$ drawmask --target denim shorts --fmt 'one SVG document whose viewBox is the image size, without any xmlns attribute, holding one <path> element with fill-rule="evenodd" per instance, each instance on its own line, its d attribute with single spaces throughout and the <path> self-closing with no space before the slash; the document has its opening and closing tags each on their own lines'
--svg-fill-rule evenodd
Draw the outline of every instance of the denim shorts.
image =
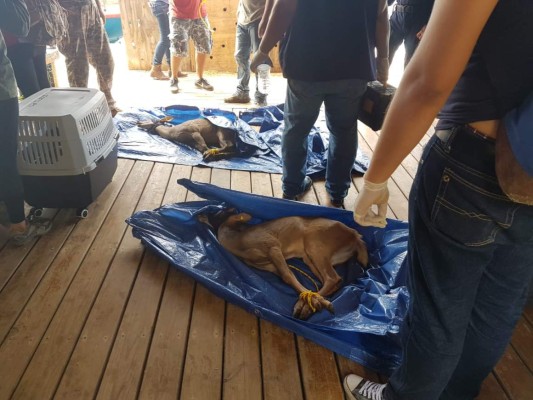
<svg viewBox="0 0 533 400">
<path fill-rule="evenodd" d="M 171 51 L 173 55 L 180 57 L 184 57 L 188 56 L 188 46 L 189 38 L 192 38 L 196 48 L 197 53 L 206 54 L 210 54 L 212 50 L 212 36 L 208 18 L 190 19 L 179 19 L 172 17 L 171 20 L 171 32 L 169 36 L 171 43 Z"/>
</svg>

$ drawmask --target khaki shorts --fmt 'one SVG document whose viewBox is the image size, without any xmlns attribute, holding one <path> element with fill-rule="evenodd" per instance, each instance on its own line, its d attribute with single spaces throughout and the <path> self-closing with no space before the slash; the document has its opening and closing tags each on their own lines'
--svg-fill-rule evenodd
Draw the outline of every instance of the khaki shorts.
<svg viewBox="0 0 533 400">
<path fill-rule="evenodd" d="M 208 19 L 207 18 L 190 20 L 191 19 L 179 19 L 172 17 L 171 20 L 171 32 L 169 36 L 171 43 L 171 51 L 173 55 L 180 57 L 184 57 L 188 56 L 188 46 L 189 38 L 192 38 L 197 52 L 204 54 L 210 54 L 212 49 L 212 37 Z"/>
</svg>

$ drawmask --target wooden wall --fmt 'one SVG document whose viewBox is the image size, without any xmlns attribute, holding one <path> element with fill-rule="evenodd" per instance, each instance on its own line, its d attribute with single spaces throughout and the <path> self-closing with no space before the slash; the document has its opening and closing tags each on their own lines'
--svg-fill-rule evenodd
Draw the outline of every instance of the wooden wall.
<svg viewBox="0 0 533 400">
<path fill-rule="evenodd" d="M 127 52 L 129 69 L 138 70 L 146 70 L 150 69 L 154 50 L 159 38 L 159 32 L 156 20 L 151 13 L 147 0 L 120 0 L 121 16 L 125 43 Z M 234 59 L 237 0 L 206 0 L 209 21 L 213 32 L 213 50 L 205 69 L 209 71 L 228 73 L 236 72 L 236 64 Z M 194 52 L 194 47 L 191 42 L 189 57 L 182 62 L 182 71 L 195 71 Z M 274 63 L 274 72 L 280 72 L 277 46 L 271 53 Z"/>
</svg>

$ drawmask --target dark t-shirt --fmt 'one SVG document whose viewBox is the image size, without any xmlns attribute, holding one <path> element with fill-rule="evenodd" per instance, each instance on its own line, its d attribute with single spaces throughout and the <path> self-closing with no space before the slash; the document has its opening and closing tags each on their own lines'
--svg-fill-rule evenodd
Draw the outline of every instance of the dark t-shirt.
<svg viewBox="0 0 533 400">
<path fill-rule="evenodd" d="M 363 79 L 369 81 L 375 79 L 375 36 L 377 13 L 377 0 L 337 0 L 333 1 L 317 0 L 299 1 L 296 13 L 291 26 L 281 43 L 280 54 L 280 61 L 285 78 L 307 81 L 322 81 L 348 79 Z"/>
<path fill-rule="evenodd" d="M 456 125 L 461 125 L 476 121 L 500 119 L 509 111 L 518 106 L 533 89 L 533 0 L 500 0 L 483 31 L 464 72 L 439 115 L 440 120 L 436 127 L 440 129 L 448 129 Z"/>
</svg>

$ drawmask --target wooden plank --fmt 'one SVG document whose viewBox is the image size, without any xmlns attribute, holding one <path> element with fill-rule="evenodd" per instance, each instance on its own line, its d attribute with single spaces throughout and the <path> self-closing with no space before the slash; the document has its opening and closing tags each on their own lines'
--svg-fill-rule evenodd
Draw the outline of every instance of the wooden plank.
<svg viewBox="0 0 533 400">
<path fill-rule="evenodd" d="M 191 316 L 195 284 L 193 280 L 171 266 L 166 286 L 150 350 L 149 356 L 147 360 L 139 396 L 139 399 L 175 400 L 180 392 L 187 342 L 189 334 L 189 324 Z"/>
<path fill-rule="evenodd" d="M 6 398 L 10 396 L 49 324 L 52 317 L 60 304 L 71 281 L 78 269 L 101 225 L 101 221 L 105 218 L 133 165 L 131 160 L 120 160 L 119 166 L 111 183 L 92 206 L 91 217 L 79 222 L 67 241 L 63 246 L 48 271 L 7 336 L 0 349 L 0 373 L 2 377 L 2 385 L 0 385 L 0 398 Z"/>
<path fill-rule="evenodd" d="M 8 246 L 2 254 L 2 271 L 5 264 L 7 270 L 12 270 L 14 266 L 18 266 L 13 274 L 0 293 L 0 334 L 0 343 L 22 311 L 27 302 L 57 255 L 60 248 L 76 224 L 77 220 L 73 218 L 72 210 L 65 210 L 59 212 L 57 218 L 53 221 L 55 225 L 51 231 L 40 239 L 33 248 L 25 245 L 26 249 L 12 245 Z M 29 250 L 29 254 L 23 254 Z"/>
<path fill-rule="evenodd" d="M 521 317 L 515 329 L 511 342 L 515 350 L 521 359 L 526 365 L 530 370 L 533 370 L 533 328 L 531 324 L 523 317 Z"/>
<path fill-rule="evenodd" d="M 190 400 L 217 399 L 221 397 L 223 358 L 223 346 L 225 307 L 224 301 L 211 293 L 204 287 L 196 284 L 196 289 L 192 316 L 191 321 L 181 389 L 180 398 Z M 193 181 L 210 182 L 211 169 L 194 167 L 191 178 Z M 187 192 L 187 202 L 199 199 L 197 195 Z"/>
<path fill-rule="evenodd" d="M 381 378 L 377 373 L 370 370 L 340 355 L 336 355 L 337 362 L 339 374 L 342 381 L 346 375 L 351 374 L 356 374 L 364 378 L 374 382 L 381 382 Z"/>
<path fill-rule="evenodd" d="M 151 344 L 157 316 L 163 294 L 164 287 L 168 269 L 168 263 L 149 251 L 145 256 L 123 318 L 119 332 L 116 340 L 98 392 L 97 398 L 125 398 L 137 398 L 138 392 L 142 385 L 141 381 L 149 347 Z M 169 188 L 162 202 L 184 201 L 186 194 L 184 188 L 175 184 L 176 178 L 190 175 L 191 168 L 184 166 L 175 166 L 169 184 Z M 178 321 L 184 321 L 189 315 L 191 306 L 190 302 L 193 286 L 185 292 L 185 313 L 178 317 Z M 167 296 L 165 311 L 168 315 L 169 298 Z M 176 274 L 174 270 L 171 274 L 175 285 Z"/>
<path fill-rule="evenodd" d="M 168 263 L 153 252 L 147 251 L 145 255 L 125 312 L 106 368 L 97 395 L 96 399 L 133 399 L 137 397 L 148 348 L 150 344 L 157 314 L 168 270 Z"/>
<path fill-rule="evenodd" d="M 96 238 L 67 290 L 61 303 L 45 332 L 43 340 L 34 344 L 38 346 L 12 398 L 26 399 L 31 398 L 48 398 L 52 396 L 79 336 L 105 276 L 126 230 L 125 219 L 130 216 L 146 183 L 148 176 L 152 169 L 153 162 L 136 162 L 128 179 L 108 215 L 99 234 Z"/>
<path fill-rule="evenodd" d="M 516 400 L 529 400 L 533 391 L 533 376 L 530 370 L 525 366 L 512 347 L 509 345 L 501 359 L 494 369 L 496 376 L 511 399 Z"/>
<path fill-rule="evenodd" d="M 485 380 L 482 385 L 480 393 L 477 399 L 480 400 L 508 400 L 509 398 L 497 380 L 492 372 Z"/>
<path fill-rule="evenodd" d="M 90 399 L 94 398 L 101 376 L 109 355 L 127 301 L 141 261 L 144 250 L 138 239 L 134 238 L 131 233 L 131 228 L 128 228 L 124 238 L 111 265 L 108 273 L 74 350 L 71 356 L 54 397 L 56 399 Z M 137 206 L 137 210 L 151 209 L 160 205 L 171 172 L 172 166 L 168 164 L 156 164 L 151 174 Z"/>
<path fill-rule="evenodd" d="M 31 271 L 25 271 L 25 267 L 18 271 L 27 256 L 33 249 L 36 239 L 31 243 L 21 246 L 14 245 L 8 241 L 8 237 L 6 235 L 4 243 L 1 239 L 0 242 L 0 265 L 2 266 L 0 269 L 0 294 L 11 279 L 19 280 L 15 277 L 15 274 L 26 276 L 30 273 L 36 273 L 42 269 L 39 266 L 35 264 L 35 259 L 32 263 Z M 56 247 L 57 243 L 52 242 L 47 246 L 40 245 L 34 252 L 39 254 L 43 251 L 42 258 L 47 259 L 47 253 L 51 253 L 49 247 Z M 4 226 L 0 225 L 0 237 L 5 233 L 7 235 L 7 229 L 4 231 Z M 65 210 L 61 213 L 64 217 L 70 215 L 69 210 Z M 33 280 L 28 275 L 27 280 L 31 282 Z M 39 258 L 40 264 L 43 264 L 43 260 Z M 52 234 L 57 229 L 54 229 L 49 233 Z M 60 214 L 55 218 L 61 218 Z M 20 290 L 24 293 L 24 288 Z"/>
<path fill-rule="evenodd" d="M 176 399 L 180 390 L 185 356 L 188 337 L 189 323 L 191 316 L 195 282 L 187 276 L 171 266 L 164 292 L 148 357 L 145 368 L 139 395 L 139 399 Z M 178 178 L 190 178 L 192 167 L 175 165 L 163 202 L 165 204 L 184 201 L 188 192 L 183 186 L 175 184 Z"/>
<path fill-rule="evenodd" d="M 191 320 L 185 365 L 180 395 L 180 399 L 193 400 L 219 399 L 221 395 L 223 362 L 222 358 L 224 327 L 224 301 L 212 294 L 204 286 L 196 285 L 195 301 Z"/>
<path fill-rule="evenodd" d="M 226 311 L 226 322 L 224 354 L 223 399 L 234 400 L 247 400 L 262 399 L 261 370 L 261 365 L 259 347 L 259 326 L 257 318 L 238 307 L 228 303 Z"/>
<path fill-rule="evenodd" d="M 321 346 L 299 336 L 297 339 L 302 377 L 302 382 L 306 400 L 343 399 L 343 391 L 341 383 L 341 379 L 338 373 L 334 353 Z"/>
<path fill-rule="evenodd" d="M 227 304 L 224 349 L 224 355 L 223 398 L 235 400 L 262 399 L 261 368 L 259 338 L 259 323 L 255 316 L 232 304 Z M 237 174 L 229 171 L 217 172 L 213 169 L 212 183 L 222 187 L 250 191 L 250 173 L 241 171 Z"/>
<path fill-rule="evenodd" d="M 531 324 L 533 324 L 533 305 L 527 305 L 524 309 L 523 314 L 524 318 Z"/>
<path fill-rule="evenodd" d="M 278 400 L 283 399 L 300 400 L 304 399 L 300 373 L 298 365 L 297 352 L 295 344 L 295 336 L 288 331 L 267 321 L 261 321 L 261 338 L 262 360 L 263 383 L 264 395 L 264 400 Z M 324 397 L 323 400 L 332 398 L 330 397 Z"/>
</svg>

